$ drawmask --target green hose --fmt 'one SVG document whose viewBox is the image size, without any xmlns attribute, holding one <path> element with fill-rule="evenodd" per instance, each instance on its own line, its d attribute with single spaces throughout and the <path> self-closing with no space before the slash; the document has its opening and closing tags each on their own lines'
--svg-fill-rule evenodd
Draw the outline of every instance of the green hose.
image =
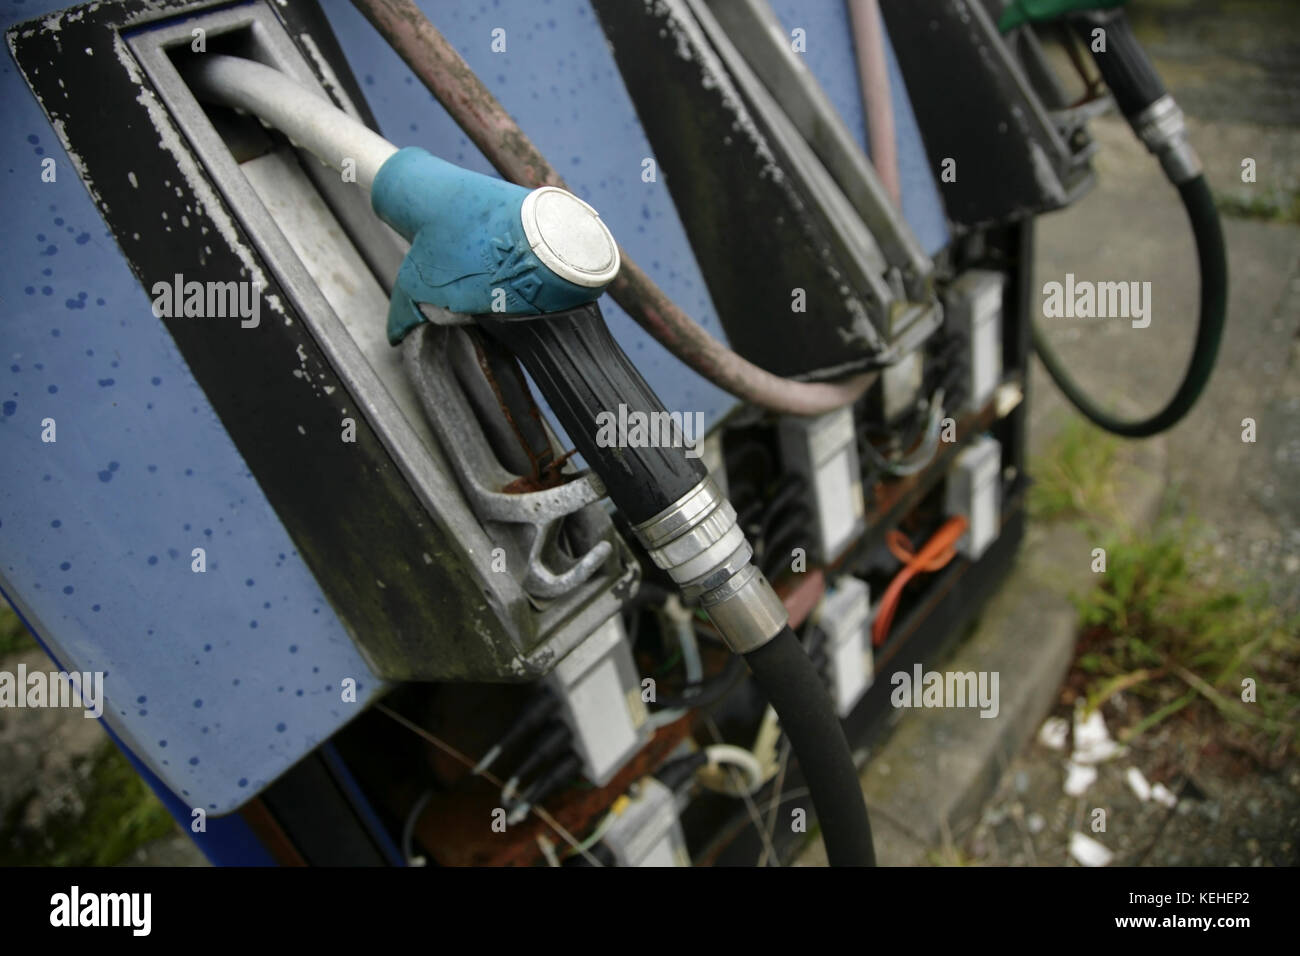
<svg viewBox="0 0 1300 956">
<path fill-rule="evenodd" d="M 1208 383 L 1216 361 L 1225 323 L 1228 284 L 1226 253 L 1220 220 L 1204 174 L 1177 187 L 1190 221 L 1197 249 L 1200 275 L 1200 314 L 1195 345 L 1187 372 L 1174 396 L 1162 410 L 1147 418 L 1136 421 L 1121 420 L 1102 409 L 1071 380 L 1062 362 L 1051 350 L 1037 325 L 1033 327 L 1034 347 L 1053 380 L 1074 406 L 1088 419 L 1105 430 L 1124 437 L 1137 438 L 1149 437 L 1172 427 L 1190 411 Z"/>
</svg>

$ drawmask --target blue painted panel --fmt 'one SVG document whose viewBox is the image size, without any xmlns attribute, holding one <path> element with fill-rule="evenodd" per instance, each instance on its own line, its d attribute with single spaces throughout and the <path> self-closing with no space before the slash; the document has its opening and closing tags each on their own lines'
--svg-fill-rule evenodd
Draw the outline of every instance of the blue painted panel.
<svg viewBox="0 0 1300 956">
<path fill-rule="evenodd" d="M 806 63 L 863 149 L 870 156 L 853 34 L 844 0 L 770 0 L 772 8 L 788 31 L 800 26 L 806 33 Z M 948 244 L 949 236 L 944 210 L 900 69 L 886 32 L 886 48 L 900 170 L 900 180 L 903 215 L 917 236 L 923 249 L 933 255 Z"/>
<path fill-rule="evenodd" d="M 105 671 L 106 720 L 116 734 L 186 805 L 230 812 L 358 713 L 382 688 L 361 658 L 215 414 L 112 239 L 80 179 L 9 55 L 0 56 L 0 140 L 7 160 L 0 169 L 0 204 L 5 212 L 0 311 L 0 583 L 65 668 Z M 3 26 L 67 5 L 59 0 L 4 4 Z M 340 680 L 355 677 L 360 687 L 356 705 L 340 702 Z M 191 550 L 206 548 L 207 573 L 191 572 Z M 41 159 L 56 160 L 57 181 L 41 182 Z M 57 442 L 42 442 L 42 420 L 55 420 Z"/>
</svg>

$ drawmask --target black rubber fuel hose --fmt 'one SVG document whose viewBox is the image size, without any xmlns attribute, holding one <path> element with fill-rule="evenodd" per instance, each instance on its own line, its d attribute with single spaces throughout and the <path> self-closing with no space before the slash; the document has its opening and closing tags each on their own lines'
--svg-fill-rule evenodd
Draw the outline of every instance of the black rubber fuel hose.
<svg viewBox="0 0 1300 956">
<path fill-rule="evenodd" d="M 1052 351 L 1041 331 L 1033 325 L 1033 346 L 1054 381 L 1068 399 L 1086 418 L 1105 430 L 1122 437 L 1145 438 L 1170 429 L 1190 411 L 1206 387 L 1216 362 L 1226 320 L 1228 277 L 1226 250 L 1218 212 L 1203 173 L 1176 185 L 1188 215 L 1197 250 L 1200 284 L 1200 310 L 1194 349 L 1185 375 L 1171 400 L 1160 411 L 1140 420 L 1122 420 L 1103 409 L 1073 381 L 1059 357 Z M 1138 124 L 1142 115 L 1168 94 L 1161 79 L 1121 10 L 1108 13 L 1088 15 L 1076 21 L 1076 30 L 1093 51 L 1093 57 L 1122 114 L 1132 123 Z M 1105 49 L 1090 44 L 1093 29 L 1105 29 Z"/>
<path fill-rule="evenodd" d="M 1200 314 L 1193 353 L 1186 373 L 1174 396 L 1164 408 L 1149 417 L 1134 421 L 1117 418 L 1102 408 L 1073 381 L 1060 358 L 1052 350 L 1036 325 L 1033 330 L 1034 347 L 1048 372 L 1069 401 L 1086 417 L 1104 430 L 1124 437 L 1143 438 L 1165 431 L 1184 417 L 1195 404 L 1208 382 L 1216 362 L 1226 320 L 1227 280 L 1226 252 L 1219 217 L 1209 188 L 1203 175 L 1177 187 L 1192 226 L 1200 267 Z"/>
<path fill-rule="evenodd" d="M 776 712 L 809 789 L 831 866 L 875 866 L 875 858 L 870 824 L 856 768 L 849 747 L 822 680 L 789 626 L 763 647 L 744 655 L 757 683 Z"/>
</svg>

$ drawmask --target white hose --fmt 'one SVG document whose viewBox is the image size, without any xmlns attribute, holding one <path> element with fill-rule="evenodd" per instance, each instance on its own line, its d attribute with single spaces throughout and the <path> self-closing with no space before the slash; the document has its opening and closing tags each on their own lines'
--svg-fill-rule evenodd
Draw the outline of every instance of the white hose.
<svg viewBox="0 0 1300 956">
<path fill-rule="evenodd" d="M 397 151 L 397 147 L 331 103 L 320 94 L 307 88 L 282 72 L 252 60 L 218 54 L 207 54 L 197 58 L 186 70 L 186 78 L 198 98 L 244 110 L 285 133 L 294 143 L 307 150 L 335 169 L 343 171 L 348 160 L 355 164 L 356 181 L 369 190 L 380 166 Z"/>
<path fill-rule="evenodd" d="M 710 767 L 724 765 L 738 768 L 747 778 L 745 784 L 746 792 L 752 794 L 761 789 L 764 781 L 763 770 L 757 758 L 749 751 L 737 746 L 726 744 L 717 744 L 706 747 L 704 751 Z"/>
</svg>

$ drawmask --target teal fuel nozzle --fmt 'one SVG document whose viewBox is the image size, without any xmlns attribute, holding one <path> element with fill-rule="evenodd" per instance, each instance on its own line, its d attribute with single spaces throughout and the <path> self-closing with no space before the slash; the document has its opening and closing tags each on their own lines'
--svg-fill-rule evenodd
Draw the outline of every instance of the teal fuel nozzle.
<svg viewBox="0 0 1300 956">
<path fill-rule="evenodd" d="M 377 171 L 372 188 L 372 206 L 377 215 L 411 243 L 411 249 L 400 268 L 390 304 L 387 333 L 390 344 L 397 345 L 411 329 L 426 320 L 419 306 L 428 303 L 465 315 L 492 314 L 507 317 L 565 311 L 594 301 L 618 273 L 620 261 L 616 242 L 593 208 L 564 189 L 549 186 L 531 190 L 453 165 L 415 146 L 395 152 Z"/>
</svg>

